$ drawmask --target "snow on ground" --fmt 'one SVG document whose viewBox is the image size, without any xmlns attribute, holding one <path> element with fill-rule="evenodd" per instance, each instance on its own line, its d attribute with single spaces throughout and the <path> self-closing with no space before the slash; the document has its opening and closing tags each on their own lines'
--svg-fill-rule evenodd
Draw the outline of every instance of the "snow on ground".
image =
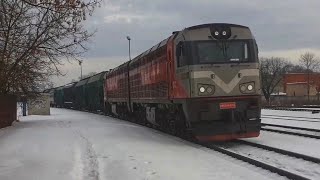
<svg viewBox="0 0 320 180">
<path fill-rule="evenodd" d="M 285 179 L 277 175 L 261 169 L 206 148 L 196 145 L 157 131 L 127 122 L 99 115 L 63 109 L 51 109 L 52 116 L 35 116 L 21 117 L 19 123 L 15 123 L 13 127 L 0 130 L 0 180 L 18 179 L 31 180 L 37 179 L 58 180 L 102 180 L 106 179 L 115 180 L 147 180 L 168 180 L 172 179 L 176 180 L 215 179 L 262 179 Z"/>
<path fill-rule="evenodd" d="M 320 140 L 304 137 L 276 133 L 272 132 L 262 131 L 259 137 L 258 138 L 246 139 L 246 141 L 255 142 L 253 143 L 258 143 L 286 150 L 319 158 L 320 158 Z"/>
<path fill-rule="evenodd" d="M 311 112 L 299 111 L 289 111 L 271 110 L 267 110 L 263 109 L 262 112 L 262 123 L 274 124 L 298 127 L 310 128 L 315 129 L 320 129 L 320 114 L 312 114 Z M 278 117 L 280 116 L 286 116 L 282 117 Z M 289 116 L 291 117 L 286 117 L 287 116 Z"/>
<path fill-rule="evenodd" d="M 320 178 L 320 164 L 306 161 L 305 160 L 292 157 L 276 153 L 272 151 L 264 150 L 260 148 L 253 147 L 249 145 L 234 143 L 227 143 L 224 148 L 245 156 L 256 159 L 256 160 L 261 161 L 268 164 L 288 171 L 293 173 L 302 175 L 304 177 L 311 179 L 319 180 Z"/>
</svg>

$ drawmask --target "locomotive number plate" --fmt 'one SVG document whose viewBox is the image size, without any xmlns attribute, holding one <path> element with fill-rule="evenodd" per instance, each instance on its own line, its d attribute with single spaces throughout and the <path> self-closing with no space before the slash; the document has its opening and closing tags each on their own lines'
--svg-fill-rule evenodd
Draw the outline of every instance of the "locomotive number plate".
<svg viewBox="0 0 320 180">
<path fill-rule="evenodd" d="M 235 109 L 236 107 L 236 103 L 234 102 L 223 102 L 225 103 L 220 103 L 220 109 L 224 110 L 225 109 Z"/>
</svg>

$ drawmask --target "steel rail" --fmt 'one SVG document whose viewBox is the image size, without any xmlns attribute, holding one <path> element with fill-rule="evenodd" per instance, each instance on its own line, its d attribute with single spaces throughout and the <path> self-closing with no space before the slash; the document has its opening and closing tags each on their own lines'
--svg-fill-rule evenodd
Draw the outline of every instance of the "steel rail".
<svg viewBox="0 0 320 180">
<path fill-rule="evenodd" d="M 295 116 L 290 116 L 276 115 L 262 115 L 262 116 L 277 117 L 291 118 L 295 118 L 302 119 L 311 120 L 309 119 L 313 120 L 316 119 L 314 120 L 319 120 L 320 122 L 320 118 L 311 117 L 307 117 Z"/>
<path fill-rule="evenodd" d="M 301 127 L 288 126 L 284 125 L 271 124 L 267 123 L 261 123 L 262 126 L 267 126 L 278 127 L 290 129 L 301 130 L 315 132 L 320 132 L 320 129 L 305 128 Z"/>
<path fill-rule="evenodd" d="M 262 108 L 265 109 L 276 110 L 291 111 L 303 111 L 315 113 L 320 113 L 320 110 L 313 109 L 309 109 L 295 108 L 287 108 L 279 107 L 276 107 L 272 108 Z"/>
<path fill-rule="evenodd" d="M 312 135 L 308 134 L 304 134 L 300 133 L 292 132 L 285 131 L 272 129 L 266 128 L 261 128 L 261 130 L 273 132 L 284 134 L 294 135 L 299 136 L 311 138 L 318 139 L 320 139 L 320 136 Z"/>
<path fill-rule="evenodd" d="M 309 122 L 311 122 L 320 123 L 320 120 L 316 121 L 318 120 L 314 120 L 300 119 L 294 119 L 279 117 L 267 117 L 263 116 L 260 118 L 268 118 L 280 120 L 293 121 Z"/>
<path fill-rule="evenodd" d="M 216 151 L 232 157 L 234 158 L 248 163 L 261 168 L 286 177 L 293 180 L 309 180 L 309 179 L 300 175 L 296 174 L 293 173 L 276 167 L 262 162 L 256 160 L 242 155 L 236 153 L 225 149 L 212 144 L 207 144 L 205 146 Z"/>
<path fill-rule="evenodd" d="M 297 153 L 290 151 L 285 150 L 273 147 L 261 144 L 251 142 L 243 140 L 235 140 L 234 142 L 251 146 L 267 150 L 275 152 L 280 154 L 289 156 L 301 159 L 312 162 L 320 164 L 320 159 L 315 157 L 313 157 L 306 155 Z"/>
</svg>

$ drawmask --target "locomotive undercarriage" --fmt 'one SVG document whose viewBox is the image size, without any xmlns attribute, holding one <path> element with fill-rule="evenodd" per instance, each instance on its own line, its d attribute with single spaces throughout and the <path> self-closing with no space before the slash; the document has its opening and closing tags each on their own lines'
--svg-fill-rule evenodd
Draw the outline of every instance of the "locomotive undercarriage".
<svg viewBox="0 0 320 180">
<path fill-rule="evenodd" d="M 184 100 L 179 103 L 165 104 L 161 104 L 133 103 L 131 107 L 133 111 L 129 111 L 127 103 L 120 103 L 106 104 L 106 114 L 115 117 L 158 129 L 168 133 L 182 137 L 192 137 L 202 141 L 224 141 L 239 138 L 258 137 L 261 125 L 260 114 L 260 101 L 259 97 L 240 98 L 240 99 L 233 98 L 215 99 L 200 99 L 200 98 Z M 229 102 L 233 100 L 237 107 L 230 109 L 220 109 L 219 104 L 225 102 Z"/>
<path fill-rule="evenodd" d="M 133 103 L 132 106 L 132 110 L 130 113 L 127 103 L 105 103 L 105 114 L 110 116 L 119 118 L 125 120 L 131 121 L 132 122 L 150 127 L 161 130 L 170 134 L 179 136 L 180 137 L 186 137 L 191 135 L 188 129 L 188 124 L 186 123 L 186 119 L 183 112 L 181 104 L 161 104 Z"/>
<path fill-rule="evenodd" d="M 255 137 L 259 136 L 260 129 L 261 125 L 260 114 L 260 96 L 254 96 L 252 97 L 235 97 L 229 98 L 211 99 L 209 98 L 200 100 L 196 99 L 187 101 L 187 109 L 192 109 L 192 111 L 187 111 L 189 119 L 191 123 L 192 131 L 196 138 L 201 141 L 222 141 L 239 138 L 244 138 Z M 232 104 L 233 106 L 226 107 L 222 107 L 221 104 Z"/>
</svg>

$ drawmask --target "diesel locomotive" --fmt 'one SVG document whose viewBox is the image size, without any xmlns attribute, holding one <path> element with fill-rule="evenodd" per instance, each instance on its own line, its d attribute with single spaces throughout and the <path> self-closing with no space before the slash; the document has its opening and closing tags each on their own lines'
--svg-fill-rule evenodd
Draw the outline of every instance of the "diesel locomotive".
<svg viewBox="0 0 320 180">
<path fill-rule="evenodd" d="M 199 141 L 215 141 L 259 136 L 260 128 L 260 115 L 261 111 L 260 100 L 261 96 L 258 54 L 258 48 L 255 40 L 249 28 L 244 26 L 231 24 L 204 24 L 187 28 L 181 31 L 177 31 L 167 38 L 133 59 L 112 70 L 106 74 L 105 89 L 105 110 L 107 114 L 149 123 L 174 134 L 181 134 L 187 131 L 192 133 Z"/>
<path fill-rule="evenodd" d="M 170 36 L 139 55 L 133 59 L 109 71 L 104 73 L 104 85 L 96 89 L 98 93 L 92 92 L 90 96 L 85 93 L 79 96 L 75 93 L 76 97 L 88 99 L 97 94 L 101 94 L 103 88 L 104 95 L 97 96 L 97 101 L 102 102 L 105 114 L 151 126 L 179 136 L 189 134 L 200 141 L 222 141 L 239 138 L 259 137 L 261 122 L 261 95 L 258 53 L 258 48 L 254 37 L 249 28 L 241 25 L 218 23 L 205 24 L 189 27 L 182 30 L 173 32 Z M 78 106 L 75 102 L 74 108 Z M 79 82 L 74 87 L 78 87 Z"/>
</svg>

